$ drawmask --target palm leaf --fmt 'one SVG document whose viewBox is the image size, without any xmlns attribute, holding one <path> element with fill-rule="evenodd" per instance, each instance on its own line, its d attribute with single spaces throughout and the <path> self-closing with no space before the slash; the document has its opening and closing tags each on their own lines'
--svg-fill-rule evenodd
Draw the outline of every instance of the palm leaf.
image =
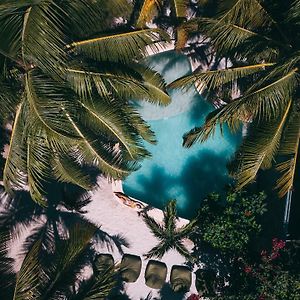
<svg viewBox="0 0 300 300">
<path fill-rule="evenodd" d="M 238 188 L 241 189 L 255 178 L 257 173 L 260 168 L 266 169 L 271 167 L 273 161 L 278 151 L 282 135 L 283 130 L 289 115 L 292 101 L 290 101 L 286 107 L 284 114 L 275 119 L 260 125 L 259 127 L 256 126 L 253 130 L 253 134 L 246 138 L 241 147 L 241 154 L 238 154 L 237 160 L 238 162 L 238 166 L 234 176 L 237 180 Z"/>
<path fill-rule="evenodd" d="M 17 279 L 14 293 L 13 300 L 25 300 L 23 299 L 30 300 L 37 299 L 41 295 L 38 288 L 43 279 L 42 271 L 39 264 L 38 255 L 40 250 L 41 242 L 37 241 L 33 246 L 29 253 L 26 256 L 23 262 L 20 270 L 17 275 Z"/>
<path fill-rule="evenodd" d="M 78 298 L 81 299 L 86 300 L 103 299 L 107 299 L 108 296 L 112 289 L 116 286 L 117 282 L 116 277 L 116 273 L 117 273 L 114 266 L 104 270 L 98 270 L 100 271 L 98 275 L 94 275 L 94 277 L 92 281 L 92 284 L 88 286 L 88 290 L 87 288 L 78 295 L 79 297 L 81 293 L 82 298 Z"/>
<path fill-rule="evenodd" d="M 24 106 L 25 106 L 22 102 L 17 108 L 12 130 L 10 141 L 9 148 L 3 172 L 3 181 L 5 190 L 11 194 L 15 189 L 23 189 L 27 181 L 25 176 L 26 172 L 26 158 L 27 156 L 26 149 L 24 146 L 24 138 L 23 133 L 25 126 L 24 121 L 25 123 L 26 116 Z"/>
<path fill-rule="evenodd" d="M 80 109 L 80 106 L 75 106 L 76 102 L 72 101 L 74 96 L 71 91 L 65 85 L 55 81 L 49 77 L 34 71 L 27 73 L 25 80 L 26 99 L 30 105 L 32 116 L 33 114 L 39 123 L 42 123 L 37 126 L 42 126 L 47 132 L 49 136 L 60 138 L 78 138 L 77 133 L 69 123 L 67 118 L 61 113 L 63 109 L 67 109 L 69 114 L 72 115 L 77 113 L 77 109 Z M 61 124 L 65 124 L 62 129 Z"/>
<path fill-rule="evenodd" d="M 93 72 L 75 69 L 68 69 L 68 75 L 67 77 L 73 88 L 83 99 L 91 96 L 91 95 L 95 86 L 100 96 L 107 97 L 110 91 L 114 91 L 115 94 L 120 97 L 133 98 L 141 100 L 144 99 L 150 102 L 166 105 L 170 103 L 170 98 L 165 89 L 165 85 L 164 81 L 159 74 L 146 67 L 143 68 L 138 65 L 133 69 L 121 64 L 110 64 L 109 66 L 101 65 L 101 72 Z"/>
<path fill-rule="evenodd" d="M 143 256 L 147 259 L 153 258 L 151 257 L 156 257 L 160 259 L 162 258 L 165 253 L 174 247 L 175 246 L 169 243 L 164 242 L 166 241 L 162 241 L 154 247 Z"/>
<path fill-rule="evenodd" d="M 186 0 L 171 0 L 171 12 L 175 17 L 180 18 L 186 18 L 187 15 L 188 3 L 190 1 Z"/>
<path fill-rule="evenodd" d="M 290 157 L 286 160 L 277 165 L 277 170 L 283 173 L 281 177 L 277 181 L 276 189 L 279 189 L 279 196 L 282 197 L 290 190 L 293 188 L 297 162 L 299 149 L 300 129 L 299 125 L 300 123 L 300 119 L 299 112 L 293 112 L 293 113 L 288 121 L 288 124 L 283 134 L 284 136 L 279 149 L 279 154 Z"/>
<path fill-rule="evenodd" d="M 135 26 L 138 28 L 142 28 L 145 27 L 146 23 L 152 21 L 153 17 L 157 15 L 158 11 L 161 7 L 163 3 L 163 0 L 144 0 L 140 1 L 137 1 L 135 10 L 138 11 L 136 18 Z M 138 6 L 140 7 L 138 9 L 137 5 Z"/>
<path fill-rule="evenodd" d="M 193 260 L 193 259 L 190 253 L 186 247 L 184 246 L 182 242 L 176 242 L 176 245 L 175 243 L 174 247 L 178 253 L 179 253 L 184 257 L 190 262 L 194 261 Z"/>
<path fill-rule="evenodd" d="M 37 5 L 31 6 L 25 11 L 22 33 L 22 58 L 26 68 L 31 64 L 35 65 L 51 74 L 56 74 L 60 75 L 66 58 L 64 49 L 65 41 L 64 43 L 63 20 L 66 16 L 54 1 L 42 1 Z M 46 50 L 47 55 L 44 55 Z"/>
<path fill-rule="evenodd" d="M 250 88 L 248 94 L 247 92 L 242 96 L 234 100 L 223 107 L 208 115 L 205 125 L 192 130 L 184 136 L 184 146 L 189 147 L 198 141 L 202 142 L 208 139 L 212 135 L 214 134 L 216 125 L 226 123 L 233 129 L 237 128 L 237 123 L 244 119 L 244 117 L 249 115 L 253 118 L 258 118 L 259 121 L 264 120 L 269 120 L 276 117 L 277 115 L 282 113 L 284 106 L 288 103 L 287 101 L 293 97 L 294 91 L 297 84 L 297 69 L 294 70 L 274 81 L 264 85 L 263 87 L 253 90 Z"/>
<path fill-rule="evenodd" d="M 203 88 L 204 85 L 208 90 L 211 90 L 226 84 L 226 83 L 233 82 L 240 78 L 248 76 L 258 72 L 264 71 L 265 69 L 274 65 L 274 63 L 260 63 L 262 64 L 250 65 L 248 66 L 234 67 L 226 69 L 217 70 L 202 72 L 197 71 L 190 75 L 185 76 L 180 78 L 176 80 L 170 84 L 170 88 L 183 88 L 188 89 L 194 85 L 198 88 Z"/>
<path fill-rule="evenodd" d="M 180 228 L 176 231 L 176 238 L 179 239 L 185 238 L 189 237 L 191 233 L 193 233 L 196 227 L 197 221 L 197 219 L 193 219 L 190 221 L 185 225 Z"/>
<path fill-rule="evenodd" d="M 172 200 L 170 201 L 169 201 L 164 210 L 164 217 L 163 221 L 165 229 L 168 233 L 173 234 L 174 230 L 175 232 L 177 218 L 176 201 L 177 200 Z"/>
<path fill-rule="evenodd" d="M 51 155 L 47 146 L 45 137 L 43 132 L 35 131 L 31 131 L 31 136 L 27 136 L 27 180 L 29 188 L 30 194 L 33 200 L 42 206 L 46 206 L 47 204 L 44 196 L 45 192 L 43 183 L 45 182 L 46 178 L 49 178 L 51 173 L 50 172 L 49 162 Z"/>
<path fill-rule="evenodd" d="M 158 48 L 157 42 L 168 41 L 168 35 L 159 29 L 142 29 L 129 32 L 108 34 L 98 37 L 71 43 L 68 47 L 71 48 L 75 48 L 76 51 L 81 52 L 96 60 L 103 61 L 117 61 L 126 63 L 135 58 L 143 57 L 141 56 L 146 51 L 145 47 L 148 46 L 155 52 Z"/>
<path fill-rule="evenodd" d="M 103 173 L 108 176 L 112 176 L 114 178 L 122 178 L 129 173 L 130 165 L 125 166 L 126 162 L 123 162 L 119 152 L 118 154 L 111 146 L 110 148 L 97 138 L 90 132 L 86 129 L 76 123 L 76 120 L 66 113 L 66 115 L 73 127 L 80 137 L 82 141 L 78 145 L 77 149 L 79 150 L 77 158 L 81 161 L 86 161 L 91 164 L 95 165 L 100 168 Z M 131 167 L 134 168 L 133 164 Z"/>
<path fill-rule="evenodd" d="M 43 300 L 54 299 L 63 291 L 67 288 L 66 286 L 76 278 L 77 271 L 82 267 L 77 265 L 77 264 L 84 253 L 89 249 L 91 245 L 91 241 L 97 229 L 98 228 L 91 223 L 87 223 L 83 226 L 78 223 L 71 228 L 69 232 L 69 238 L 66 240 L 62 240 L 58 243 L 57 248 L 56 255 L 52 262 L 51 266 L 47 268 L 46 272 L 49 279 L 48 284 L 44 285 L 44 289 L 42 297 L 39 299 Z"/>
<path fill-rule="evenodd" d="M 70 157 L 66 155 L 57 155 L 53 160 L 51 164 L 53 167 L 53 172 L 56 179 L 61 182 L 65 182 L 80 186 L 84 189 L 89 190 L 92 186 L 91 179 L 89 175 L 90 174 L 85 173 L 80 165 Z"/>
<path fill-rule="evenodd" d="M 60 7 L 65 11 L 67 16 L 70 16 L 67 19 L 66 26 L 69 33 L 68 38 L 72 40 L 72 39 L 77 38 L 85 38 L 103 31 L 110 27 L 111 27 L 114 18 L 123 17 L 121 18 L 127 19 L 132 9 L 132 4 L 125 0 L 109 0 L 111 1 L 101 0 L 94 1 L 92 0 L 82 0 L 72 1 L 68 0 L 60 3 Z"/>
<path fill-rule="evenodd" d="M 154 218 L 150 217 L 149 215 L 145 213 L 146 214 L 142 214 L 143 219 L 147 226 L 158 239 L 164 239 L 165 236 L 164 229 L 160 224 L 156 222 Z"/>
<path fill-rule="evenodd" d="M 88 103 L 90 102 L 81 103 L 83 112 L 82 117 L 82 122 L 84 122 L 86 127 L 93 128 L 95 132 L 106 133 L 111 136 L 111 139 L 119 143 L 121 148 L 124 149 L 124 154 L 126 151 L 131 159 L 137 159 L 146 156 L 147 154 L 140 142 L 141 142 L 139 137 L 136 133 L 133 127 L 125 121 L 124 115 L 119 105 L 115 102 L 104 103 L 106 102 L 101 100 L 101 103 Z"/>
<path fill-rule="evenodd" d="M 129 106 L 128 106 L 124 108 L 124 111 L 129 114 L 131 118 L 131 122 L 134 127 L 137 131 L 140 136 L 146 141 L 152 144 L 156 144 L 156 141 L 155 134 L 151 129 L 149 125 L 144 121 L 136 110 Z"/>
<path fill-rule="evenodd" d="M 261 26 L 266 26 L 275 23 L 275 20 L 271 16 L 265 9 L 258 0 L 235 0 L 233 5 L 219 16 L 218 21 L 220 25 L 221 22 L 226 23 L 238 24 L 236 25 L 240 26 L 244 26 L 252 28 L 260 27 Z"/>
</svg>

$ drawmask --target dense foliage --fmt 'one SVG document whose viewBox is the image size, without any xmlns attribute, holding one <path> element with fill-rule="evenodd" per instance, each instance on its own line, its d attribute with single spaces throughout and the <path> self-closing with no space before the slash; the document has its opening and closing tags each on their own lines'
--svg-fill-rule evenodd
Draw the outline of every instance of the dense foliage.
<svg viewBox="0 0 300 300">
<path fill-rule="evenodd" d="M 248 122 L 248 133 L 241 147 L 237 152 L 235 163 L 232 167 L 232 172 L 240 189 L 254 180 L 259 169 L 271 168 L 273 161 L 277 161 L 276 168 L 282 173 L 277 182 L 280 197 L 285 195 L 293 186 L 298 156 L 300 131 L 299 96 L 299 32 L 300 16 L 299 11 L 300 1 L 246 0 L 226 1 L 220 12 L 216 17 L 192 19 L 190 23 L 192 30 L 201 33 L 209 42 L 218 57 L 224 57 L 223 68 L 206 71 L 197 70 L 192 74 L 176 80 L 171 86 L 187 88 L 195 84 L 199 88 L 214 92 L 217 109 L 208 115 L 205 124 L 190 131 L 184 138 L 184 145 L 189 147 L 198 141 L 203 142 L 213 135 L 218 124 L 222 127 L 227 124 L 234 132 L 242 122 Z"/>
<path fill-rule="evenodd" d="M 258 217 L 262 216 L 266 210 L 264 202 L 266 196 L 262 193 L 257 195 L 248 196 L 238 193 L 229 193 L 224 200 L 219 194 L 212 194 L 202 201 L 203 203 L 199 211 L 197 225 L 197 230 L 193 238 L 197 241 L 196 244 L 200 243 L 197 247 L 201 248 L 201 242 L 205 242 L 211 245 L 211 246 L 224 252 L 231 252 L 235 253 L 242 252 L 246 247 L 251 239 L 260 232 L 261 226 L 258 221 Z"/>
<path fill-rule="evenodd" d="M 1 125 L 11 127 L 9 147 L 3 172 L 3 181 L 7 192 L 22 189 L 27 185 L 33 199 L 41 205 L 47 205 L 44 184 L 52 180 L 72 183 L 85 188 L 91 188 L 90 176 L 86 166 L 93 166 L 99 168 L 100 172 L 110 178 L 122 178 L 137 167 L 137 161 L 149 154 L 141 143 L 143 139 L 154 144 L 155 140 L 153 133 L 137 112 L 130 101 L 134 98 L 165 105 L 169 103 L 170 99 L 166 92 L 164 81 L 157 73 L 137 62 L 150 48 L 155 51 L 158 47 L 157 43 L 169 37 L 158 29 L 145 29 L 137 30 L 125 24 L 131 13 L 132 7 L 126 0 L 98 1 L 71 1 L 45 0 L 29 1 L 0 1 L 0 73 Z"/>
</svg>

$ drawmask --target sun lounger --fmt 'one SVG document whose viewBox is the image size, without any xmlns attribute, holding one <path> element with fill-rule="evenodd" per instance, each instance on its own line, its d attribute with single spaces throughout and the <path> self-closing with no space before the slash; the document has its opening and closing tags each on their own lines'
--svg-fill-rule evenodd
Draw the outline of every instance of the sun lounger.
<svg viewBox="0 0 300 300">
<path fill-rule="evenodd" d="M 121 276 L 124 281 L 129 282 L 135 282 L 138 278 L 140 274 L 141 270 L 142 262 L 140 257 L 135 255 L 128 254 L 124 254 L 121 263 L 120 267 L 121 271 Z"/>
<path fill-rule="evenodd" d="M 167 268 L 166 264 L 158 261 L 152 260 L 151 259 L 148 263 L 145 273 L 145 282 L 148 287 L 155 289 L 161 289 L 163 286 L 165 282 L 167 273 Z"/>
<path fill-rule="evenodd" d="M 178 292 L 188 292 L 190 288 L 192 279 L 191 272 L 189 268 L 185 266 L 182 266 L 176 265 L 172 267 L 170 278 L 171 288 L 172 286 L 173 291 Z"/>
</svg>

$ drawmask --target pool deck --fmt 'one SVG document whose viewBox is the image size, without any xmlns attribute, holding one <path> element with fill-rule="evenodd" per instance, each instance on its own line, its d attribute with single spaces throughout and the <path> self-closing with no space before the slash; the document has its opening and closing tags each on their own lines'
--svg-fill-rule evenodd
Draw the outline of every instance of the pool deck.
<svg viewBox="0 0 300 300">
<path fill-rule="evenodd" d="M 86 217 L 91 220 L 100 225 L 102 230 L 112 235 L 121 234 L 126 238 L 130 245 L 128 248 L 124 247 L 124 252 L 140 256 L 142 259 L 142 270 L 138 280 L 134 283 L 125 283 L 124 289 L 127 295 L 133 300 L 138 300 L 147 296 L 150 291 L 153 297 L 160 297 L 159 291 L 148 288 L 145 284 L 144 275 L 148 259 L 143 259 L 143 255 L 159 242 L 149 230 L 142 218 L 138 215 L 138 211 L 123 204 L 118 197 L 114 195 L 114 191 L 122 192 L 122 186 L 121 182 L 109 183 L 106 179 L 100 178 L 98 182 L 99 188 L 92 193 L 92 201 L 87 207 L 87 212 Z M 179 254 L 175 250 L 171 250 L 164 255 L 161 261 L 167 264 L 168 270 L 166 284 L 169 280 L 170 272 L 173 265 L 184 265 L 186 259 Z M 155 208 L 149 211 L 149 214 L 157 220 L 161 221 L 163 217 L 163 212 Z M 186 297 L 192 293 L 197 293 L 195 286 L 195 275 L 192 273 L 192 285 L 189 293 L 186 294 Z M 121 260 L 122 255 L 114 248 L 112 254 L 117 262 Z M 189 221 L 181 218 L 177 221 L 180 227 Z M 191 250 L 194 244 L 190 241 L 186 240 L 185 245 Z M 99 248 L 98 251 L 102 253 L 112 252 L 104 248 Z"/>
</svg>

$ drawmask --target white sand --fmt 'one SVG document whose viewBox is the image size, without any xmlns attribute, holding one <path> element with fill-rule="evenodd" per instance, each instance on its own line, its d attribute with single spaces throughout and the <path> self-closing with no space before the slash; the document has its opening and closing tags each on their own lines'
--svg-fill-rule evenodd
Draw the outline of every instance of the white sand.
<svg viewBox="0 0 300 300">
<path fill-rule="evenodd" d="M 100 179 L 98 183 L 100 187 L 93 192 L 92 201 L 87 207 L 88 212 L 86 215 L 89 219 L 101 225 L 101 229 L 112 235 L 116 234 L 120 234 L 124 235 L 130 244 L 130 248 L 124 248 L 124 252 L 141 256 L 157 244 L 158 240 L 154 237 L 141 218 L 135 209 L 125 206 L 112 192 L 117 191 L 122 192 L 122 187 L 119 181 L 113 184 L 109 183 L 104 179 Z M 125 288 L 126 292 L 132 300 L 138 300 L 146 297 L 148 293 L 152 291 L 152 295 L 159 297 L 158 290 L 153 290 L 147 287 L 144 282 L 144 276 L 147 260 L 143 260 L 141 275 L 136 283 L 129 283 L 125 284 Z M 170 272 L 173 265 L 182 265 L 186 262 L 183 256 L 172 250 L 165 254 L 161 261 L 166 263 L 168 268 L 168 272 L 166 281 L 169 281 Z M 161 210 L 157 209 L 153 209 L 149 213 L 158 220 L 162 220 L 163 215 Z M 195 279 L 193 273 L 191 292 L 186 295 L 193 293 L 197 293 L 194 283 Z M 120 261 L 121 256 L 115 248 L 113 255 L 116 261 Z M 178 222 L 179 227 L 189 221 L 181 218 Z M 193 246 L 192 242 L 187 240 L 185 244 L 190 250 Z M 102 253 L 109 252 L 105 249 L 101 249 Z"/>
</svg>

